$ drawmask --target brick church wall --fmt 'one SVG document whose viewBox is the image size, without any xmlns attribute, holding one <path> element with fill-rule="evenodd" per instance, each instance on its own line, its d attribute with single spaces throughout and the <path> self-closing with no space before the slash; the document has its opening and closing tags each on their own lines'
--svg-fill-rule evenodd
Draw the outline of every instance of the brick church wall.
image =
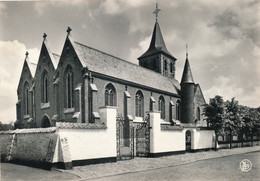
<svg viewBox="0 0 260 181">
<path fill-rule="evenodd" d="M 134 116 L 132 117 L 135 118 L 135 96 L 137 91 L 140 90 L 142 91 L 144 98 L 144 115 L 148 110 L 149 112 L 150 102 L 151 93 L 152 91 L 152 96 L 155 100 L 154 106 L 154 110 L 158 110 L 158 102 L 159 98 L 162 94 L 165 100 L 165 113 L 166 121 L 171 121 L 169 120 L 170 114 L 169 116 L 170 97 L 172 97 L 172 102 L 177 103 L 175 102 L 179 99 L 178 98 L 173 96 L 167 95 L 162 93 L 149 90 L 146 89 L 140 86 L 141 87 L 130 85 L 126 83 L 124 84 L 118 81 L 114 80 L 109 80 L 102 78 L 94 77 L 94 79 L 93 83 L 97 86 L 98 90 L 97 102 L 96 104 L 100 106 L 105 105 L 105 87 L 110 83 L 115 87 L 117 95 L 117 101 L 118 113 L 124 116 L 124 94 L 126 86 L 127 85 L 127 90 L 131 96 L 128 107 L 129 113 L 128 111 L 128 115 Z M 174 106 L 172 113 L 172 118 L 174 118 L 175 120 L 176 114 L 176 110 Z"/>
<path fill-rule="evenodd" d="M 58 103 L 59 105 L 59 111 L 60 115 L 59 116 L 59 120 L 70 122 L 74 121 L 75 123 L 76 121 L 77 120 L 72 120 L 72 116 L 74 115 L 75 111 L 79 110 L 79 100 L 77 92 L 75 90 L 78 84 L 83 83 L 82 66 L 78 59 L 78 58 L 70 43 L 66 40 L 64 47 L 59 64 L 57 70 L 57 74 L 58 72 L 60 80 L 59 83 L 59 94 L 60 98 Z M 66 75 L 64 74 L 68 66 L 71 66 L 73 73 L 73 95 L 74 107 L 74 111 L 66 111 L 65 104 L 66 98 L 65 79 Z M 80 113 L 83 114 L 85 113 Z"/>
<path fill-rule="evenodd" d="M 42 121 L 45 114 L 50 120 L 56 113 L 56 104 L 54 90 L 54 85 L 53 85 L 55 73 L 54 67 L 52 63 L 49 55 L 45 46 L 42 46 L 42 48 L 35 75 L 35 97 L 36 117 L 36 127 L 41 127 L 42 125 Z M 47 72 L 48 80 L 48 99 L 49 105 L 47 104 L 43 104 L 42 97 L 42 83 L 43 85 L 42 77 L 45 70 Z"/>
<path fill-rule="evenodd" d="M 18 116 L 17 114 L 17 119 L 21 121 L 19 124 L 18 128 L 23 127 L 28 127 L 27 122 L 30 117 L 32 117 L 32 106 L 31 101 L 32 103 L 31 96 L 29 96 L 29 107 L 28 105 L 29 110 L 29 114 L 27 116 L 25 113 L 25 83 L 27 82 L 29 86 L 29 90 L 31 88 L 33 79 L 28 66 L 26 62 L 25 62 L 20 79 L 20 80 L 17 91 L 18 100 L 20 100 L 20 106 L 17 107 L 20 107 L 20 110 L 17 110 L 19 114 Z"/>
</svg>

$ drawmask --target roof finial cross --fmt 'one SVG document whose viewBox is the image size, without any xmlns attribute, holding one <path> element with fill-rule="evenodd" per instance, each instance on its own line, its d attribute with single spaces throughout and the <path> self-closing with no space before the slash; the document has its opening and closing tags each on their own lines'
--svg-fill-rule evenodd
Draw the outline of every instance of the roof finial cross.
<svg viewBox="0 0 260 181">
<path fill-rule="evenodd" d="M 186 59 L 188 59 L 188 44 L 186 42 Z"/>
<path fill-rule="evenodd" d="M 72 29 L 69 27 L 67 29 L 68 36 L 69 35 Z"/>
<path fill-rule="evenodd" d="M 45 32 L 43 36 L 44 40 L 45 40 L 47 36 L 47 34 Z"/>
<path fill-rule="evenodd" d="M 156 8 L 153 13 L 154 14 L 156 15 L 156 23 L 158 20 L 158 15 L 161 10 L 161 9 L 158 8 L 158 3 L 156 3 Z"/>
<path fill-rule="evenodd" d="M 28 58 L 29 52 L 27 50 L 25 54 L 26 58 Z"/>
</svg>

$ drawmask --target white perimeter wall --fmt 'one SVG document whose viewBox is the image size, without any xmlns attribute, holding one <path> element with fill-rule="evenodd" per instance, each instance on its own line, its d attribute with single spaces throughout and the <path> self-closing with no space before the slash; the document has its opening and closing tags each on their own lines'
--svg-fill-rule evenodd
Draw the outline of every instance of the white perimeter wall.
<svg viewBox="0 0 260 181">
<path fill-rule="evenodd" d="M 60 140 L 67 139 L 70 155 L 72 161 L 77 160 L 95 159 L 100 158 L 112 157 L 116 157 L 116 108 L 108 107 L 110 108 L 100 108 L 100 120 L 107 125 L 107 129 L 61 129 L 60 127 L 59 132 Z M 55 154 L 56 158 L 53 162 L 60 161 L 57 157 L 60 157 Z M 58 151 L 56 149 L 56 154 Z"/>
<path fill-rule="evenodd" d="M 212 130 L 198 130 L 195 128 L 185 128 L 182 130 L 161 130 L 161 125 L 160 112 L 150 112 L 150 124 L 151 128 L 150 133 L 150 152 L 153 153 L 174 152 L 181 151 L 185 151 L 186 149 L 186 131 L 189 130 L 191 131 L 191 148 L 192 150 L 203 149 L 214 148 L 214 131 Z"/>
<path fill-rule="evenodd" d="M 201 130 L 193 129 L 191 132 L 192 135 L 193 133 L 192 139 L 191 137 L 192 141 L 191 149 L 197 150 L 195 149 L 201 149 L 214 148 L 215 144 L 214 140 L 215 138 L 214 130 Z"/>
<path fill-rule="evenodd" d="M 150 124 L 151 128 L 150 133 L 150 152 L 153 153 L 171 152 L 176 151 L 184 151 L 185 149 L 185 134 L 184 130 L 168 130 L 170 131 L 161 130 L 161 125 L 160 112 L 150 112 Z"/>
</svg>

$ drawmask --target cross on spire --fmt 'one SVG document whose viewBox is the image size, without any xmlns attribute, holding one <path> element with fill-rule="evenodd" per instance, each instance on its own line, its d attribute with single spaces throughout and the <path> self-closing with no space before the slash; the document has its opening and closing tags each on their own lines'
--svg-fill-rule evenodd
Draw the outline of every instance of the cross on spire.
<svg viewBox="0 0 260 181">
<path fill-rule="evenodd" d="M 47 36 L 47 34 L 45 32 L 43 36 L 44 40 L 45 40 Z"/>
<path fill-rule="evenodd" d="M 69 35 L 72 29 L 69 27 L 67 29 L 68 36 Z"/>
<path fill-rule="evenodd" d="M 27 50 L 25 54 L 26 56 L 27 58 L 29 54 L 29 53 Z"/>
<path fill-rule="evenodd" d="M 156 19 L 156 23 L 158 20 L 158 15 L 161 10 L 161 9 L 158 8 L 158 3 L 156 3 L 156 8 L 153 13 L 154 15 L 155 13 Z"/>
</svg>

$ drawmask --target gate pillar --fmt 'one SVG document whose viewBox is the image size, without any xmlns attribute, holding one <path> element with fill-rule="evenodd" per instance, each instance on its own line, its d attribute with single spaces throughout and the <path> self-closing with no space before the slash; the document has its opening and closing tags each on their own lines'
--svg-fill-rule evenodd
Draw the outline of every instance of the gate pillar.
<svg viewBox="0 0 260 181">
<path fill-rule="evenodd" d="M 150 153 L 155 153 L 157 152 L 156 148 L 157 146 L 160 142 L 161 141 L 157 140 L 161 130 L 160 125 L 160 111 L 155 111 L 147 113 L 150 115 L 150 128 L 151 126 L 150 133 Z"/>
</svg>

